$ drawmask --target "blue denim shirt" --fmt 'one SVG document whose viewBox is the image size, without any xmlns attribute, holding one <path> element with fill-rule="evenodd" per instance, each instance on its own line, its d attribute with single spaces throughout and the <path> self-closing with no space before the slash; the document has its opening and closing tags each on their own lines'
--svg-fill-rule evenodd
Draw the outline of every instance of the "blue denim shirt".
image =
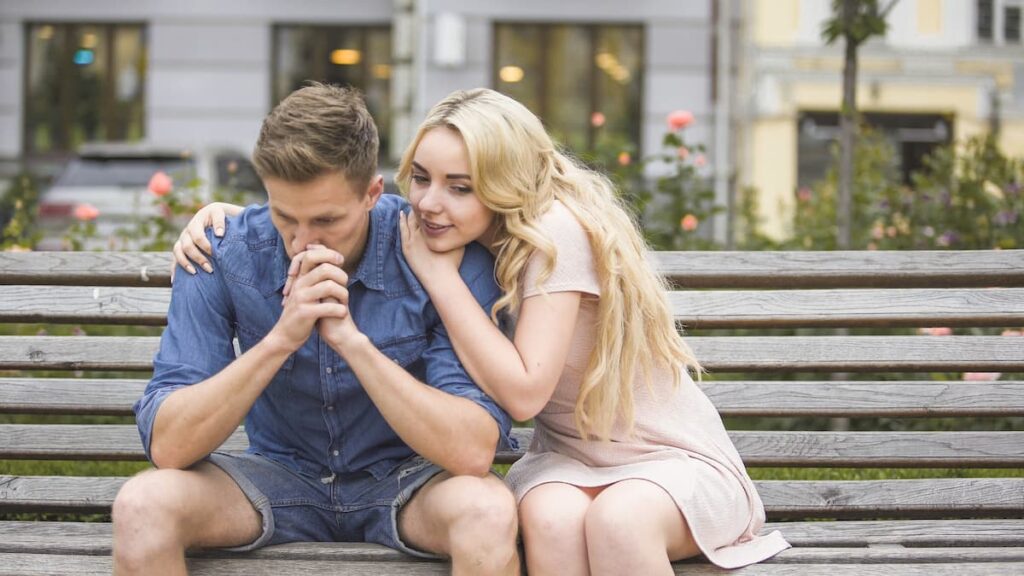
<svg viewBox="0 0 1024 576">
<path fill-rule="evenodd" d="M 257 344 L 273 327 L 282 313 L 282 291 L 290 263 L 281 238 L 273 226 L 267 206 L 249 208 L 230 221 L 223 239 L 212 238 L 214 274 L 176 274 L 166 327 L 154 363 L 154 375 L 134 409 L 144 448 L 149 457 L 153 424 L 162 401 L 174 391 L 216 375 L 235 359 L 234 337 L 243 352 Z M 299 472 L 316 477 L 366 470 L 379 479 L 413 453 L 383 418 L 345 361 L 313 331 L 306 343 L 288 358 L 244 419 L 251 452 L 262 454 Z M 397 227 L 399 212 L 408 206 L 402 198 L 385 194 L 373 209 L 365 252 L 349 283 L 351 315 L 359 328 L 383 352 L 419 380 L 448 393 L 475 401 L 493 416 L 499 427 L 499 449 L 512 446 L 510 417 L 474 384 L 454 353 L 450 340 L 427 294 L 404 260 Z M 501 294 L 493 276 L 493 258 L 476 243 L 467 246 L 460 273 L 481 305 L 488 311 Z"/>
</svg>

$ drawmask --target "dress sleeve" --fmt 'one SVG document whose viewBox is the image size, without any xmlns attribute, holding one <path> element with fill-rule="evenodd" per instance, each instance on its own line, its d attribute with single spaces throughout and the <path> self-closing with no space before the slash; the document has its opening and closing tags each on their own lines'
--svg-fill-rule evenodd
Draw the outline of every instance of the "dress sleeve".
<svg viewBox="0 0 1024 576">
<path fill-rule="evenodd" d="M 549 212 L 540 219 L 540 231 L 555 244 L 555 265 L 549 277 L 540 283 L 540 277 L 547 264 L 548 258 L 542 251 L 536 251 L 530 258 L 524 274 L 523 288 L 523 299 L 543 293 L 570 292 L 580 292 L 596 296 L 600 295 L 599 283 L 596 270 L 593 250 L 587 233 L 574 215 L 560 202 L 556 201 Z"/>
</svg>

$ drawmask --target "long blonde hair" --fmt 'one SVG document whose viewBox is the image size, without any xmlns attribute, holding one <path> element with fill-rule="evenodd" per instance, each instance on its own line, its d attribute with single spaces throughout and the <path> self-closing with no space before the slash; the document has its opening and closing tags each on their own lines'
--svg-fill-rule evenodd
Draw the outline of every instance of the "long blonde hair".
<svg viewBox="0 0 1024 576">
<path fill-rule="evenodd" d="M 637 373 L 648 385 L 657 367 L 669 367 L 677 383 L 687 368 L 699 373 L 700 367 L 689 347 L 679 338 L 665 294 L 665 281 L 653 272 L 644 256 L 648 248 L 607 177 L 585 167 L 556 148 L 537 117 L 515 100 L 487 88 L 454 92 L 432 108 L 404 155 L 395 179 L 403 193 L 409 189 L 414 152 L 425 134 L 436 127 L 456 129 L 466 144 L 474 190 L 481 202 L 495 213 L 496 278 L 504 293 L 495 306 L 493 317 L 503 310 L 517 310 L 521 302 L 520 285 L 524 271 L 535 250 L 547 256 L 540 283 L 552 273 L 558 248 L 537 225 L 556 199 L 563 202 L 585 229 L 593 251 L 600 289 L 597 342 L 588 361 L 573 417 L 581 436 L 607 439 L 618 420 L 631 430 L 634 422 L 634 384 Z"/>
</svg>

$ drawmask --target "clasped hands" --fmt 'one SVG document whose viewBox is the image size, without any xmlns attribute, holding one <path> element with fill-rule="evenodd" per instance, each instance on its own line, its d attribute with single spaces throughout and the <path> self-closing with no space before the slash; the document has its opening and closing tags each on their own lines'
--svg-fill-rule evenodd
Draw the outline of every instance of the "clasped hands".
<svg viewBox="0 0 1024 576">
<path fill-rule="evenodd" d="M 308 245 L 306 251 L 299 253 L 292 259 L 283 293 L 283 311 L 276 328 L 295 351 L 304 344 L 315 327 L 322 338 L 341 354 L 348 343 L 363 336 L 349 314 L 348 274 L 342 269 L 344 258 L 341 254 L 322 245 Z"/>
</svg>

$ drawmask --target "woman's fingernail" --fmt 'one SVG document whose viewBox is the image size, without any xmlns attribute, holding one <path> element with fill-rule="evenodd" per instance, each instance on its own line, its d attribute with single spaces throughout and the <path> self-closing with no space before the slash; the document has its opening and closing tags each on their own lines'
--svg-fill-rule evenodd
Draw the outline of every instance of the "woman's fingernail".
<svg viewBox="0 0 1024 576">
<path fill-rule="evenodd" d="M 205 263 L 201 265 L 205 271 L 209 273 L 210 273 L 214 272 L 212 267 L 209 263 Z"/>
<path fill-rule="evenodd" d="M 222 227 L 217 227 L 215 231 L 215 235 L 219 237 L 223 236 L 224 232 L 224 228 Z"/>
<path fill-rule="evenodd" d="M 186 269 L 190 274 L 195 275 L 196 273 L 196 271 L 194 267 L 190 265 L 189 264 L 186 268 Z"/>
</svg>

